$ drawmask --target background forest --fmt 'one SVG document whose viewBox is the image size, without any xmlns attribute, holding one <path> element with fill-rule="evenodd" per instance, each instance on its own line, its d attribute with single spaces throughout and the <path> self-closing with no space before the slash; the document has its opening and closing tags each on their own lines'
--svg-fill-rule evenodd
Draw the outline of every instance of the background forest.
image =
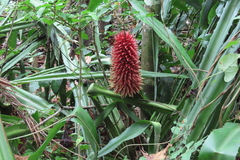
<svg viewBox="0 0 240 160">
<path fill-rule="evenodd" d="M 239 159 L 240 135 L 240 76 L 239 72 L 240 44 L 240 0 L 78 0 L 34 0 L 18 1 L 0 0 L 0 92 L 1 96 L 0 103 L 0 160 L 28 159 L 33 160 L 43 159 L 66 160 L 94 159 L 109 160 L 115 159 L 144 160 L 176 159 L 187 160 L 232 160 Z M 141 67 L 141 75 L 143 83 L 141 92 L 133 97 L 124 97 L 115 93 L 109 83 L 112 51 L 112 47 L 115 41 L 115 34 L 125 30 L 136 38 Z"/>
</svg>

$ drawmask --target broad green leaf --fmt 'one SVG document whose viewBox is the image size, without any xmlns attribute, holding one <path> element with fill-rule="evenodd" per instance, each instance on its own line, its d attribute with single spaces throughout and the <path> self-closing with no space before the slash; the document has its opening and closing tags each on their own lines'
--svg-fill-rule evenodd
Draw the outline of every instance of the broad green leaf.
<svg viewBox="0 0 240 160">
<path fill-rule="evenodd" d="M 208 24 L 210 24 L 215 16 L 216 16 L 216 9 L 218 5 L 219 4 L 215 4 L 211 9 L 208 14 Z"/>
<path fill-rule="evenodd" d="M 54 93 L 55 94 L 57 94 L 61 85 L 63 81 L 62 79 L 58 80 L 55 80 L 51 82 L 51 86 L 52 90 Z"/>
<path fill-rule="evenodd" d="M 238 54 L 230 54 L 223 56 L 219 61 L 219 67 L 218 65 L 219 70 L 223 71 L 225 75 L 224 77 L 224 81 L 227 82 L 231 81 L 235 76 L 239 69 L 237 62 L 238 62 L 238 58 L 240 58 L 240 55 Z"/>
<path fill-rule="evenodd" d="M 76 141 L 76 146 L 77 146 L 82 142 L 84 138 L 82 136 L 78 136 L 78 137 Z"/>
<path fill-rule="evenodd" d="M 238 45 L 240 43 L 240 39 L 233 41 L 231 41 L 223 48 L 226 49 L 234 45 Z"/>
<path fill-rule="evenodd" d="M 0 120 L 0 137 L 1 141 L 0 146 L 0 158 L 3 160 L 15 160 L 15 157 L 14 159 L 13 155 L 12 151 L 8 142 L 8 140 L 5 134 L 5 131 L 2 124 L 1 117 Z"/>
<path fill-rule="evenodd" d="M 97 126 L 98 127 L 104 120 L 112 111 L 116 106 L 116 103 L 118 102 L 114 102 L 110 104 L 106 107 L 105 108 L 103 112 L 101 112 L 95 120 L 94 122 L 96 127 Z"/>
<path fill-rule="evenodd" d="M 5 128 L 6 135 L 8 139 L 14 138 L 17 137 L 30 133 L 30 131 L 26 124 L 24 123 L 20 123 L 22 124 L 16 124 Z"/>
<path fill-rule="evenodd" d="M 98 156 L 99 158 L 109 153 L 119 146 L 122 143 L 126 141 L 134 138 L 138 136 L 144 132 L 151 123 L 150 121 L 142 120 L 133 124 L 129 127 L 122 133 L 117 137 L 111 140 L 110 141 L 109 143 L 100 150 Z"/>
<path fill-rule="evenodd" d="M 198 9 L 202 8 L 201 7 L 201 5 L 200 0 L 185 0 L 187 4 L 188 4 Z"/>
<path fill-rule="evenodd" d="M 38 160 L 38 159 L 42 154 L 46 148 L 47 146 L 56 135 L 56 134 L 64 125 L 66 121 L 62 121 L 64 122 L 61 122 L 57 124 L 52 128 L 50 130 L 46 139 L 42 145 L 38 148 L 38 150 L 31 155 L 29 156 L 28 160 Z"/>
<path fill-rule="evenodd" d="M 186 2 L 183 0 L 173 0 L 172 5 L 177 8 L 183 11 L 188 12 L 188 7 L 187 9 Z"/>
<path fill-rule="evenodd" d="M 91 149 L 94 151 L 95 155 L 96 158 L 97 154 L 97 153 L 99 149 L 98 143 L 99 145 L 99 140 L 96 128 L 94 122 L 88 113 L 84 109 L 79 106 L 77 106 L 73 112 L 72 114 L 73 114 L 78 117 L 72 119 L 72 121 L 80 124 L 83 129 L 83 133 L 84 141 L 88 143 L 90 143 Z"/>
<path fill-rule="evenodd" d="M 87 10 L 92 11 L 93 11 L 104 1 L 102 0 L 91 0 L 88 6 Z"/>
<path fill-rule="evenodd" d="M 3 121 L 12 123 L 16 123 L 22 120 L 23 119 L 13 116 L 12 116 L 0 114 L 0 116 L 2 120 Z"/>
<path fill-rule="evenodd" d="M 10 48 L 11 46 L 11 49 L 15 49 L 17 44 L 17 39 L 18 31 L 12 31 L 10 37 L 9 36 L 9 41 L 8 42 Z"/>
<path fill-rule="evenodd" d="M 33 93 L 34 92 L 39 88 L 39 86 L 38 82 L 31 82 L 29 85 L 29 92 Z"/>
<path fill-rule="evenodd" d="M 176 111 L 177 106 L 173 105 L 166 104 L 162 103 L 157 103 L 152 101 L 142 100 L 144 99 L 130 98 L 123 98 L 119 95 L 114 93 L 114 92 L 99 86 L 93 83 L 89 88 L 87 92 L 89 95 L 90 96 L 102 95 L 117 101 L 122 102 L 129 104 L 135 105 L 143 109 L 147 110 L 156 111 L 168 114 L 172 113 L 172 112 Z"/>
<path fill-rule="evenodd" d="M 17 99 L 23 104 L 33 109 L 42 110 L 50 109 L 53 105 L 54 104 L 50 104 L 45 100 L 40 97 L 37 96 L 18 87 L 14 86 L 15 87 L 11 89 L 16 93 L 14 93 Z"/>
<path fill-rule="evenodd" d="M 52 81 L 40 81 L 39 83 L 38 81 L 38 85 L 41 87 L 49 87 L 51 82 Z"/>
<path fill-rule="evenodd" d="M 107 22 L 109 22 L 111 19 L 112 18 L 110 14 L 105 16 L 102 18 L 102 21 Z"/>
<path fill-rule="evenodd" d="M 159 143 L 160 137 L 161 128 L 161 124 L 158 122 L 151 122 L 151 124 L 153 127 L 153 129 L 152 134 L 151 134 L 149 143 Z M 157 146 L 159 145 L 149 145 L 148 149 L 149 147 L 148 153 L 154 154 L 154 153 L 158 152 L 159 147 Z"/>
<path fill-rule="evenodd" d="M 212 1 L 205 1 L 207 2 L 203 3 L 203 5 L 202 9 L 200 13 L 200 21 L 199 23 L 202 28 L 207 28 L 208 24 L 208 17 L 210 10 L 211 9 L 213 4 Z"/>
<path fill-rule="evenodd" d="M 226 123 L 223 127 L 212 131 L 211 133 L 205 141 L 201 149 L 199 157 L 199 160 L 235 160 L 238 153 L 238 150 L 240 146 L 240 138 L 239 133 L 240 135 L 240 125 L 237 123 Z"/>
<path fill-rule="evenodd" d="M 185 149 L 184 149 L 185 151 L 186 152 L 181 154 L 181 158 L 184 160 L 190 160 L 191 158 L 192 153 L 196 152 L 196 149 L 197 151 L 200 145 L 201 147 L 202 143 L 203 145 L 204 139 L 203 139 L 199 140 L 199 141 L 195 143 L 192 141 L 185 145 Z"/>
<path fill-rule="evenodd" d="M 138 116 L 136 114 L 133 109 L 128 107 L 125 103 L 119 103 L 119 108 L 123 111 L 135 122 L 136 122 L 140 120 Z"/>
</svg>

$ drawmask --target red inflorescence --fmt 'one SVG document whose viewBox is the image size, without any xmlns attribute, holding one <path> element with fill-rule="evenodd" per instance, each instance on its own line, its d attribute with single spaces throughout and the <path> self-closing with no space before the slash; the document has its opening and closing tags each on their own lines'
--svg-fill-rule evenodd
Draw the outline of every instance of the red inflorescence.
<svg viewBox="0 0 240 160">
<path fill-rule="evenodd" d="M 110 85 L 114 90 L 114 92 L 119 94 L 123 97 L 130 96 L 128 97 L 133 97 L 134 94 L 139 92 L 141 88 L 142 80 L 139 69 L 140 69 L 139 63 L 138 47 L 136 41 L 136 39 L 128 32 L 122 31 L 115 36 L 115 41 L 113 45 L 112 58 L 111 72 L 110 81 Z"/>
</svg>

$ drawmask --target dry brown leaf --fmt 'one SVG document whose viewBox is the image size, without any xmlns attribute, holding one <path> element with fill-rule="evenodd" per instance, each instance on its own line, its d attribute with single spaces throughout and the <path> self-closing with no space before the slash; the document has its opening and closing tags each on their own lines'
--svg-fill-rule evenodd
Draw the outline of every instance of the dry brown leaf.
<svg viewBox="0 0 240 160">
<path fill-rule="evenodd" d="M 24 156 L 14 155 L 15 159 L 18 160 L 28 160 L 28 157 L 30 156 Z"/>
<path fill-rule="evenodd" d="M 166 148 L 154 154 L 150 154 L 150 155 L 144 151 L 141 151 L 144 157 L 148 160 L 166 160 L 164 159 L 170 158 L 166 156 L 166 154 L 168 150 L 168 148 L 172 146 L 171 144 L 168 144 Z"/>
<path fill-rule="evenodd" d="M 86 56 L 85 59 L 87 64 L 90 64 L 91 62 L 91 57 L 90 56 Z"/>
</svg>

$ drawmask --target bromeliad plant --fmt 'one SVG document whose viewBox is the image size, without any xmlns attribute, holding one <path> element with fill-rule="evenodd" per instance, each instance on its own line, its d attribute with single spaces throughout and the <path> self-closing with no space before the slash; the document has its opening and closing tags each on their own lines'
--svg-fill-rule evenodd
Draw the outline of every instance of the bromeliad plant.
<svg viewBox="0 0 240 160">
<path fill-rule="evenodd" d="M 240 5 L 236 0 L 222 1 L 181 1 L 173 0 L 170 4 L 168 0 L 158 1 L 117 0 L 115 1 L 91 0 L 88 5 L 76 5 L 71 1 L 56 0 L 54 4 L 50 1 L 36 1 L 32 0 L 18 3 L 7 1 L 1 5 L 0 13 L 7 12 L 1 18 L 0 31 L 2 43 L 0 52 L 4 55 L 0 62 L 1 68 L 1 76 L 9 79 L 12 87 L 7 90 L 20 102 L 15 109 L 18 117 L 1 113 L 0 138 L 4 139 L 6 143 L 0 143 L 1 155 L 5 159 L 13 159 L 11 151 L 15 154 L 28 156 L 32 159 L 49 157 L 53 159 L 70 157 L 74 159 L 80 158 L 85 159 L 135 159 L 144 156 L 159 159 L 165 158 L 174 159 L 234 159 L 237 153 L 240 143 L 232 143 L 238 141 L 239 126 L 234 123 L 234 115 L 238 108 L 237 99 L 240 93 L 239 88 L 238 54 L 240 22 L 236 16 L 239 12 Z M 152 71 L 139 70 L 139 55 L 145 48 L 137 47 L 133 33 L 139 41 L 151 39 L 152 48 L 148 55 L 154 57 L 149 63 L 155 64 Z M 134 95 L 141 92 L 142 78 L 154 78 L 154 96 L 156 101 L 150 101 L 142 94 L 143 99 Z M 106 40 L 100 38 L 101 31 L 110 35 L 116 34 L 111 56 L 112 62 L 108 56 L 109 44 Z M 115 28 L 121 28 L 126 19 L 135 19 L 131 32 L 121 31 Z M 69 138 L 74 143 L 70 151 L 65 146 L 65 157 L 61 157 L 61 149 Z M 222 136 L 227 137 L 228 141 L 221 144 L 217 142 Z M 26 143 L 22 151 L 18 151 L 20 140 Z M 67 120 L 73 123 L 70 130 L 64 125 Z M 103 22 L 109 22 L 104 31 L 100 27 Z M 176 74 L 170 73 L 171 68 L 179 68 Z M 84 39 L 91 38 L 91 43 L 85 44 Z M 149 34 L 143 34 L 145 28 L 150 30 Z M 117 17 L 119 7 L 124 8 Z M 110 24 L 112 19 L 120 23 Z M 171 98 L 163 100 L 159 96 Z M 61 147 L 53 147 L 52 142 Z M 44 62 L 37 63 L 42 57 Z M 110 75 L 110 87 L 107 82 Z M 89 24 L 92 31 L 89 35 Z M 112 27 L 116 30 L 107 30 Z M 12 149 L 7 143 L 8 139 Z M 3 105 L 4 109 L 9 106 Z"/>
</svg>

